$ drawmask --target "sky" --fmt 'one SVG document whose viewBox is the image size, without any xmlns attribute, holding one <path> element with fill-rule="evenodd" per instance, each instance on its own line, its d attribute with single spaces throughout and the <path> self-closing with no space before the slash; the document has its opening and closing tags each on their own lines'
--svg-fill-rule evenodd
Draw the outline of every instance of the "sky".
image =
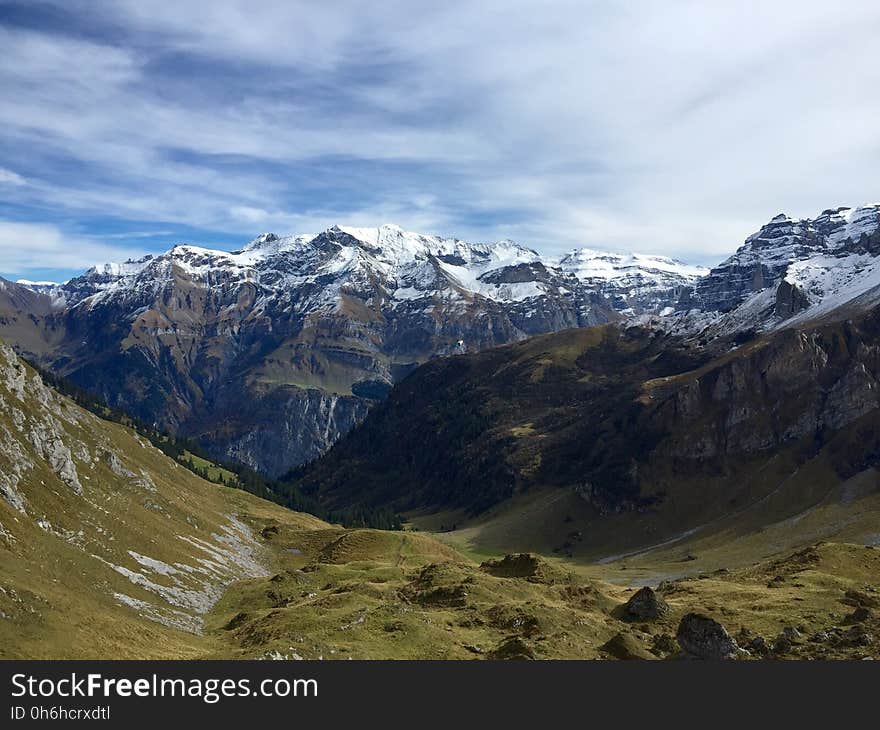
<svg viewBox="0 0 880 730">
<path fill-rule="evenodd" d="M 667 254 L 694 263 L 717 263 L 776 213 L 812 217 L 827 208 L 880 201 L 880 4 L 873 0 L 828 2 L 541 0 L 319 2 L 211 0 L 71 0 L 0 2 L 0 276 L 60 280 L 100 262 L 154 253 L 183 242 L 233 250 L 262 232 L 314 234 L 334 224 L 372 226 L 393 222 L 407 229 L 480 241 L 510 238 L 551 255 L 577 247 Z"/>
</svg>

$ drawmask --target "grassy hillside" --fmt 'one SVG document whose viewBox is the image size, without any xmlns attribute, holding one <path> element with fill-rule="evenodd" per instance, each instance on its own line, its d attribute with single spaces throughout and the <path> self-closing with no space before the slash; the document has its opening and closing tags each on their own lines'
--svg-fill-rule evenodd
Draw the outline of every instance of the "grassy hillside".
<svg viewBox="0 0 880 730">
<path fill-rule="evenodd" d="M 184 657 L 202 655 L 211 642 L 202 635 L 202 616 L 232 581 L 270 572 L 272 560 L 252 528 L 268 518 L 296 527 L 311 528 L 326 525 L 316 518 L 291 512 L 237 490 L 219 487 L 197 478 L 126 427 L 99 419 L 46 387 L 35 372 L 16 359 L 10 348 L 0 346 L 0 658 L 128 657 L 133 658 Z"/>
<path fill-rule="evenodd" d="M 520 554 L 490 558 L 456 547 L 463 530 L 433 536 L 417 532 L 346 529 L 198 478 L 127 427 L 103 420 L 51 390 L 5 346 L 0 350 L 0 658 L 522 659 L 531 658 L 675 659 L 682 655 L 675 637 L 681 617 L 696 611 L 719 620 L 749 652 L 741 658 L 878 657 L 880 550 L 858 545 L 826 543 L 756 561 L 752 557 L 772 544 L 691 536 L 685 543 L 587 566 L 563 559 Z M 863 480 L 846 484 L 841 499 L 801 518 L 814 531 L 831 519 L 841 535 L 866 527 L 853 522 L 847 504 L 875 504 L 871 483 Z M 639 585 L 653 583 L 668 609 L 655 619 L 633 619 L 624 607 Z M 738 569 L 705 570 L 715 560 L 728 560 L 739 549 Z M 698 548 L 701 556 L 680 555 Z"/>
<path fill-rule="evenodd" d="M 404 380 L 358 429 L 298 476 L 297 486 L 329 507 L 360 502 L 400 510 L 420 529 L 463 533 L 458 543 L 480 554 L 526 549 L 591 561 L 714 532 L 744 535 L 843 501 L 840 518 L 827 532 L 788 530 L 789 537 L 758 556 L 834 534 L 842 522 L 859 515 L 853 497 L 880 491 L 876 469 L 880 461 L 880 347 L 880 314 L 876 310 L 856 320 L 828 323 L 804 331 L 786 330 L 741 344 L 721 343 L 711 350 L 638 328 L 602 327 L 562 332 L 475 354 L 429 363 Z"/>
<path fill-rule="evenodd" d="M 696 612 L 719 620 L 747 651 L 741 658 L 843 658 L 880 657 L 877 583 L 880 578 L 880 550 L 858 545 L 823 543 L 731 570 L 726 569 L 667 578 L 656 572 L 650 581 L 669 610 L 658 618 L 635 618 L 623 607 L 645 581 L 644 574 L 630 583 L 607 583 L 598 569 L 590 576 L 562 561 L 521 553 L 477 562 L 430 536 L 415 533 L 331 528 L 309 531 L 271 525 L 263 533 L 279 557 L 278 570 L 273 576 L 237 582 L 209 614 L 206 625 L 219 646 L 213 657 L 301 659 L 678 659 L 682 652 L 675 638 L 683 616 Z M 625 573 L 618 565 L 607 570 L 619 580 Z"/>
</svg>

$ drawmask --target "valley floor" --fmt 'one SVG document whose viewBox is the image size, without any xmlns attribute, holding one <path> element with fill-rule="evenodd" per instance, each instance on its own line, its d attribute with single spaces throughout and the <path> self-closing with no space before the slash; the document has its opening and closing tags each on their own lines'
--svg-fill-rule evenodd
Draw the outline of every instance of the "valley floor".
<svg viewBox="0 0 880 730">
<path fill-rule="evenodd" d="M 583 659 L 672 659 L 684 656 L 676 637 L 683 616 L 698 613 L 720 622 L 745 650 L 740 658 L 880 658 L 880 592 L 880 550 L 864 545 L 822 542 L 733 570 L 724 568 L 695 574 L 688 564 L 680 575 L 655 573 L 646 581 L 646 570 L 635 571 L 631 586 L 608 582 L 630 572 L 625 566 L 577 566 L 570 561 L 519 554 L 477 563 L 438 539 L 421 533 L 330 528 L 304 532 L 269 523 L 260 530 L 279 558 L 279 569 L 273 576 L 236 583 L 207 617 L 208 636 L 217 643 L 211 657 L 289 659 L 465 659 L 490 658 Z M 660 617 L 642 619 L 628 613 L 625 606 L 641 583 L 659 581 L 654 596 L 667 607 Z"/>
<path fill-rule="evenodd" d="M 880 550 L 868 545 L 824 541 L 737 568 L 708 569 L 722 549 L 702 542 L 702 558 L 679 561 L 680 551 L 696 545 L 670 547 L 604 565 L 565 558 L 520 554 L 476 560 L 447 542 L 455 533 L 392 532 L 332 526 L 223 489 L 237 509 L 235 517 L 252 534 L 264 559 L 265 575 L 234 582 L 204 616 L 202 633 L 182 631 L 147 618 L 134 607 L 114 603 L 112 610 L 85 591 L 74 601 L 68 591 L 47 592 L 46 587 L 59 577 L 13 575 L 4 567 L 5 584 L 31 585 L 35 590 L 7 590 L 2 598 L 19 601 L 0 621 L 4 657 L 83 658 L 390 659 L 673 659 L 683 657 L 676 635 L 683 616 L 696 613 L 718 620 L 745 650 L 740 658 L 880 658 Z M 642 584 L 655 584 L 655 598 L 666 607 L 660 616 L 639 618 L 627 612 L 625 604 Z"/>
</svg>

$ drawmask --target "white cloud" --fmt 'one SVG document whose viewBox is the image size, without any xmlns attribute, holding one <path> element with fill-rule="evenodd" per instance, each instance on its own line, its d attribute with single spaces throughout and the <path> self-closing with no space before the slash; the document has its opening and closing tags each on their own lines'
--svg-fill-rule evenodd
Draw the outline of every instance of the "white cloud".
<svg viewBox="0 0 880 730">
<path fill-rule="evenodd" d="M 103 262 L 137 255 L 137 251 L 129 250 L 90 239 L 66 235 L 54 225 L 26 223 L 0 220 L 0 270 L 9 273 L 18 273 L 32 270 L 63 269 L 81 270 Z"/>
<path fill-rule="evenodd" d="M 880 5 L 856 1 L 782 0 L 772 3 L 524 1 L 421 3 L 261 3 L 258 11 L 246 1 L 172 3 L 149 0 L 121 0 L 111 3 L 62 3 L 82 14 L 101 13 L 125 35 L 101 43 L 20 31 L 2 31 L 0 133 L 19 147 L 65 155 L 111 175 L 113 179 L 63 180 L 48 176 L 12 191 L 22 202 L 86 212 L 248 233 L 271 226 L 359 221 L 372 226 L 393 215 L 401 225 L 463 236 L 516 238 L 551 251 L 578 245 L 661 252 L 704 261 L 719 259 L 776 212 L 810 216 L 827 207 L 878 200 L 880 43 Z M 352 162 L 424 170 L 423 175 L 366 177 L 361 200 L 322 182 L 307 203 L 291 202 L 287 170 L 305 176 L 313 162 L 330 158 L 342 185 L 352 176 Z M 186 83 L 193 58 L 217 71 L 212 81 Z M 267 166 L 266 174 L 226 164 L 229 159 Z M 160 62 L 180 65 L 176 73 L 157 75 Z"/>
<path fill-rule="evenodd" d="M 5 185 L 22 186 L 26 184 L 25 180 L 22 176 L 11 170 L 0 168 L 0 185 Z"/>
</svg>

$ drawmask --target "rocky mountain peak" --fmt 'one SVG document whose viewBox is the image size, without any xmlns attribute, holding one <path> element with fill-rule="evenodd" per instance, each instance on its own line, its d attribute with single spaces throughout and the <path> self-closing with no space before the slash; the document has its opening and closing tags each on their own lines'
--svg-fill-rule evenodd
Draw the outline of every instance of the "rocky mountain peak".
<svg viewBox="0 0 880 730">
<path fill-rule="evenodd" d="M 880 286 L 880 204 L 856 208 L 840 207 L 826 209 L 816 217 L 797 220 L 780 213 L 747 239 L 735 253 L 696 282 L 692 290 L 685 291 L 677 306 L 678 311 L 691 313 L 684 329 L 721 334 L 744 330 L 761 330 L 781 326 L 793 321 L 822 315 Z"/>
<path fill-rule="evenodd" d="M 51 299 L 35 288 L 9 284 L 0 296 L 0 330 L 25 351 L 42 354 L 43 362 L 145 421 L 200 440 L 219 458 L 233 458 L 275 475 L 317 456 L 362 418 L 371 404 L 418 364 L 438 356 L 477 351 L 544 333 L 638 317 L 658 317 L 658 325 L 676 333 L 707 337 L 773 327 L 811 317 L 880 286 L 880 206 L 830 208 L 813 219 L 796 220 L 781 213 L 748 238 L 733 255 L 710 271 L 661 256 L 580 249 L 552 258 L 510 240 L 477 243 L 408 231 L 391 223 L 376 227 L 332 226 L 317 235 L 280 236 L 266 232 L 232 253 L 181 243 L 163 254 L 98 266 L 60 286 Z"/>
</svg>

